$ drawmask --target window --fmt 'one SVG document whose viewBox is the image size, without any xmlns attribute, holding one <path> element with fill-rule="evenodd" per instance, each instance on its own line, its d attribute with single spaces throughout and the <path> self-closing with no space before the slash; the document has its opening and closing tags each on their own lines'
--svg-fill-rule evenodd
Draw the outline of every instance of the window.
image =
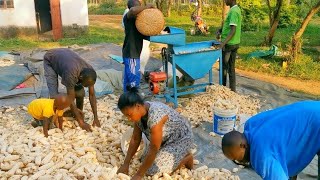
<svg viewBox="0 0 320 180">
<path fill-rule="evenodd" d="M 14 0 L 0 0 L 0 8 L 5 8 L 3 9 L 10 8 L 14 8 Z"/>
</svg>

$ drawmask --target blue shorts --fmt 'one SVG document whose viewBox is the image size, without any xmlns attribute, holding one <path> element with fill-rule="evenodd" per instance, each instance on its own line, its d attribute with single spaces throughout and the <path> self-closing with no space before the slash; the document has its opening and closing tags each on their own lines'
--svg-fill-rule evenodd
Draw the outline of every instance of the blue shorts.
<svg viewBox="0 0 320 180">
<path fill-rule="evenodd" d="M 140 84 L 140 80 L 141 76 L 140 71 L 140 59 L 128 58 L 123 58 L 123 62 L 125 66 L 124 68 L 123 83 L 123 89 L 125 93 L 127 90 L 127 86 L 134 87 L 135 87 L 139 88 Z"/>
</svg>

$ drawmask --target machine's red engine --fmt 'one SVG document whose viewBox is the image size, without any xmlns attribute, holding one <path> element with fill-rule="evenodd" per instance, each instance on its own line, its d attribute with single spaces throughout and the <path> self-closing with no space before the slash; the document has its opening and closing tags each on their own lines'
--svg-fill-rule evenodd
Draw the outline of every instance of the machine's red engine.
<svg viewBox="0 0 320 180">
<path fill-rule="evenodd" d="M 164 92 L 166 85 L 167 76 L 165 72 L 150 72 L 149 77 L 149 87 L 152 93 L 155 94 L 159 94 L 160 92 Z"/>
</svg>

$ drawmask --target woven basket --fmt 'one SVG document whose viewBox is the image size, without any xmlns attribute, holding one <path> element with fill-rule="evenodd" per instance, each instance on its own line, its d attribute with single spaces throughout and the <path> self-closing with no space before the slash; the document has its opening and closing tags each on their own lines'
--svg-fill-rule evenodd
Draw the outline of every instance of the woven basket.
<svg viewBox="0 0 320 180">
<path fill-rule="evenodd" d="M 152 36 L 160 34 L 160 33 L 164 28 L 165 22 L 164 17 L 161 11 L 157 9 L 146 9 L 141 12 L 138 15 L 135 23 L 137 28 L 140 33 L 146 36 Z"/>
</svg>

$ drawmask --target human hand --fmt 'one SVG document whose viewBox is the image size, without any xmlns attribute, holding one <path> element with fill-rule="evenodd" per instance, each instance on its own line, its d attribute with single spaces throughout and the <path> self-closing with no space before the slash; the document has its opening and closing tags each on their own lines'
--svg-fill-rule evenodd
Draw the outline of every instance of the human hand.
<svg viewBox="0 0 320 180">
<path fill-rule="evenodd" d="M 89 132 L 92 132 L 90 125 L 88 123 L 82 122 L 83 123 L 79 123 L 79 126 L 83 129 Z"/>
<path fill-rule="evenodd" d="M 101 127 L 100 122 L 96 117 L 93 121 L 92 127 L 93 126 Z"/>
<path fill-rule="evenodd" d="M 122 173 L 128 175 L 129 173 L 129 166 L 125 164 L 124 164 L 118 169 L 117 174 Z"/>
<path fill-rule="evenodd" d="M 218 29 L 216 32 L 216 39 L 219 40 L 221 39 L 221 29 Z"/>
<path fill-rule="evenodd" d="M 140 175 L 137 174 L 135 175 L 130 179 L 133 180 L 141 180 L 143 177 Z"/>
<path fill-rule="evenodd" d="M 218 45 L 217 44 L 217 48 L 222 50 L 223 52 L 225 49 L 225 45 L 226 44 L 222 43 Z"/>
</svg>

